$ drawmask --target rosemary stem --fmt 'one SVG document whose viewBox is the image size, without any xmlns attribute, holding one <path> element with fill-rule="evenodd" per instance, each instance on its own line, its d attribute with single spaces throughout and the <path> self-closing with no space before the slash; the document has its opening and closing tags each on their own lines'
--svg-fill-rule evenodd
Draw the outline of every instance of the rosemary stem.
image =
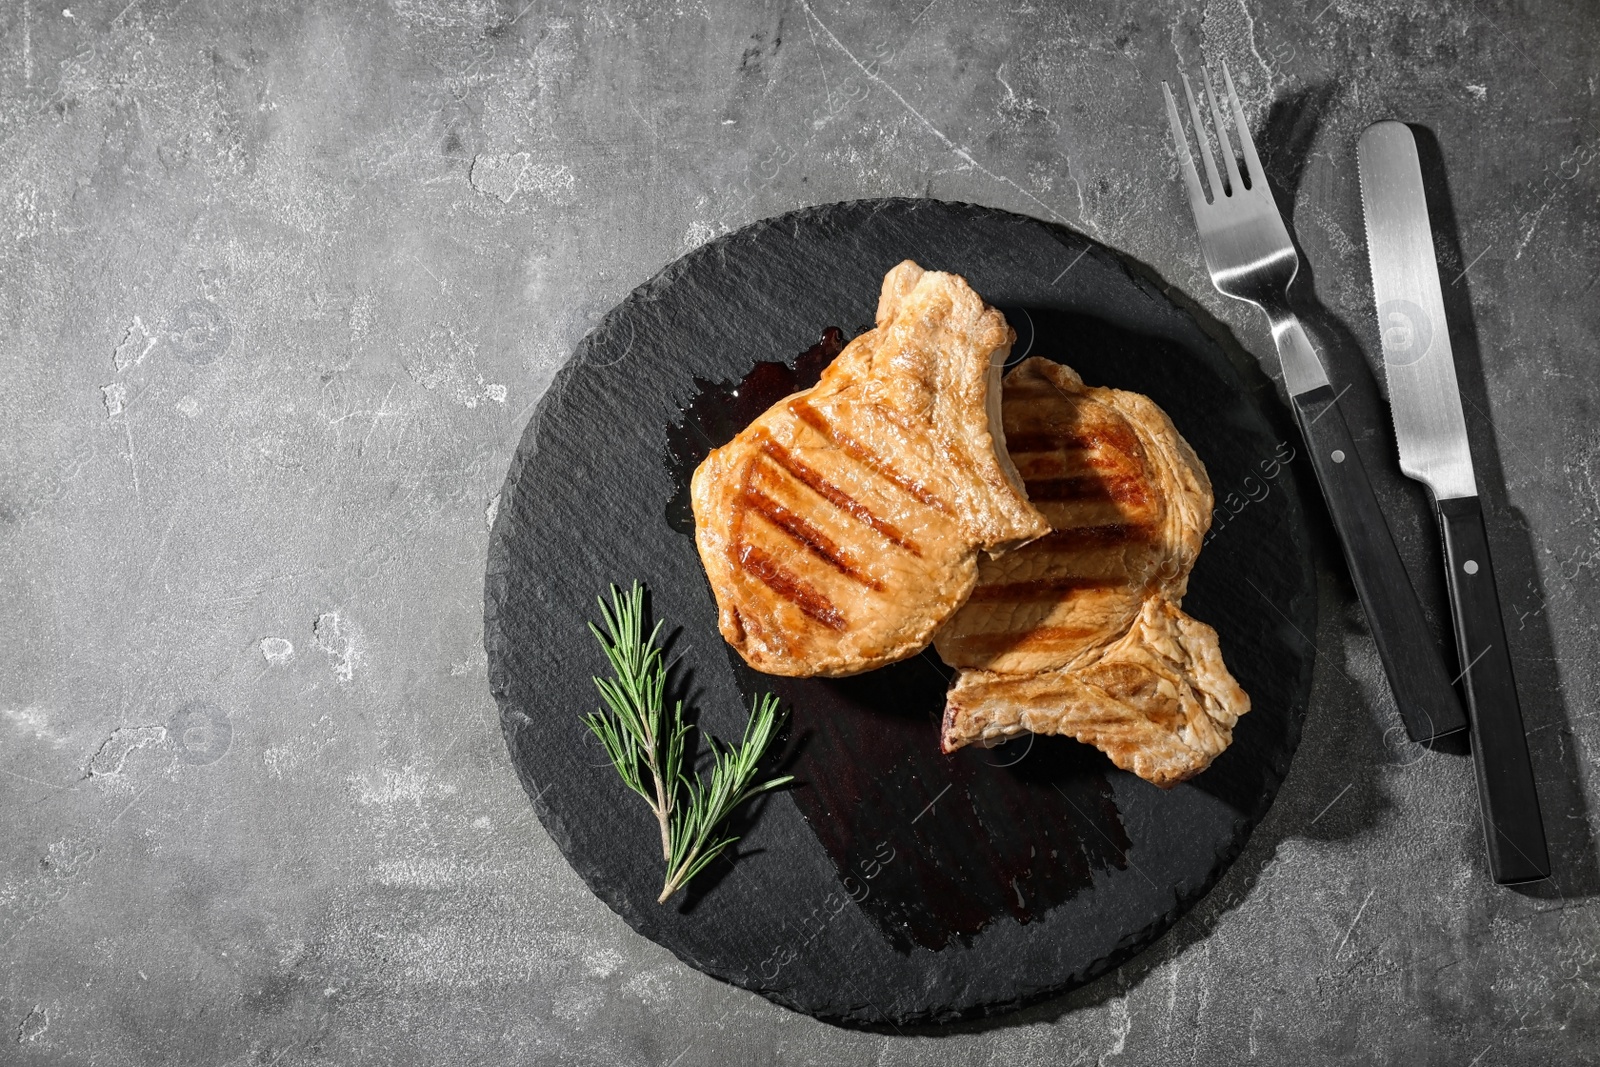
<svg viewBox="0 0 1600 1067">
<path fill-rule="evenodd" d="M 653 759 L 652 762 L 652 772 L 657 802 L 654 806 L 659 825 L 663 860 L 670 860 L 671 852 L 671 835 L 670 820 L 672 809 L 672 798 Z"/>
<path fill-rule="evenodd" d="M 644 716 L 642 724 L 643 740 L 641 747 L 645 755 L 645 762 L 651 774 L 654 788 L 655 801 L 650 805 L 658 820 L 664 860 L 670 857 L 670 819 L 673 797 L 662 775 L 660 739 L 664 726 L 665 708 L 657 702 Z"/>
<path fill-rule="evenodd" d="M 698 845 L 693 848 L 676 869 L 668 869 L 662 891 L 658 899 L 658 904 L 664 904 L 682 885 L 684 872 L 693 869 L 694 863 L 701 852 Z"/>
</svg>

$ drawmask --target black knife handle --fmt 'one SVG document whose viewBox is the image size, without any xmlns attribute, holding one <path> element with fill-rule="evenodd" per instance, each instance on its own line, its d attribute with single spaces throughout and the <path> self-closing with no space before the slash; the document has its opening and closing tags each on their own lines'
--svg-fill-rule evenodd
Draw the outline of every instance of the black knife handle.
<svg viewBox="0 0 1600 1067">
<path fill-rule="evenodd" d="M 1408 735 L 1413 741 L 1426 742 L 1464 729 L 1467 724 L 1440 649 L 1427 624 L 1331 386 L 1323 385 L 1291 398 L 1349 570 Z"/>
<path fill-rule="evenodd" d="M 1476 496 L 1437 501 L 1445 544 L 1449 591 L 1463 682 L 1472 724 L 1472 746 L 1492 877 L 1498 884 L 1515 884 L 1549 877 L 1550 869 L 1545 836 L 1480 503 Z"/>
</svg>

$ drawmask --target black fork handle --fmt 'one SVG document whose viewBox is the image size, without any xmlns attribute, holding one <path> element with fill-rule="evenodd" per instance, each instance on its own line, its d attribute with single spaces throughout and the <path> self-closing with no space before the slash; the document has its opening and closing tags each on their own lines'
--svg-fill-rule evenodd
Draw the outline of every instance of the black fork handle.
<svg viewBox="0 0 1600 1067">
<path fill-rule="evenodd" d="M 1413 741 L 1426 742 L 1463 730 L 1467 724 L 1439 646 L 1429 628 L 1365 470 L 1332 386 L 1325 384 L 1292 397 L 1294 409 L 1349 570 L 1408 735 Z"/>
</svg>

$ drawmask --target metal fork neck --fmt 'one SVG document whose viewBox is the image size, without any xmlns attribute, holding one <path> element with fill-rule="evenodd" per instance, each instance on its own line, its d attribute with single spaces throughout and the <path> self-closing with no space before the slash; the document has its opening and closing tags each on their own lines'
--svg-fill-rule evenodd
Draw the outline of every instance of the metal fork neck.
<svg viewBox="0 0 1600 1067">
<path fill-rule="evenodd" d="M 1298 319 L 1285 303 L 1263 303 L 1262 305 L 1270 321 L 1275 342 L 1279 352 L 1287 392 L 1293 397 L 1329 383 L 1322 363 Z"/>
<path fill-rule="evenodd" d="M 1292 324 L 1298 325 L 1298 319 L 1294 312 L 1289 307 L 1286 299 L 1274 296 L 1258 297 L 1257 302 L 1267 316 L 1276 336 L 1280 328 Z"/>
</svg>

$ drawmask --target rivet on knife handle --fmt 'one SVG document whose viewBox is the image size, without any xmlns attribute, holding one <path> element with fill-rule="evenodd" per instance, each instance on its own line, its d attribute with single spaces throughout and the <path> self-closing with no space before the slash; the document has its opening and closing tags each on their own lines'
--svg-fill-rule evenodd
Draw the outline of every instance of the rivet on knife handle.
<svg viewBox="0 0 1600 1067">
<path fill-rule="evenodd" d="M 1550 870 L 1545 837 L 1472 465 L 1414 136 L 1404 123 L 1388 121 L 1369 126 L 1358 142 L 1358 159 L 1369 252 L 1389 396 L 1403 472 L 1427 485 L 1435 499 L 1445 542 L 1448 582 L 1458 651 L 1471 722 L 1471 735 L 1491 871 L 1497 883 L 1508 884 L 1547 877 Z"/>
</svg>

